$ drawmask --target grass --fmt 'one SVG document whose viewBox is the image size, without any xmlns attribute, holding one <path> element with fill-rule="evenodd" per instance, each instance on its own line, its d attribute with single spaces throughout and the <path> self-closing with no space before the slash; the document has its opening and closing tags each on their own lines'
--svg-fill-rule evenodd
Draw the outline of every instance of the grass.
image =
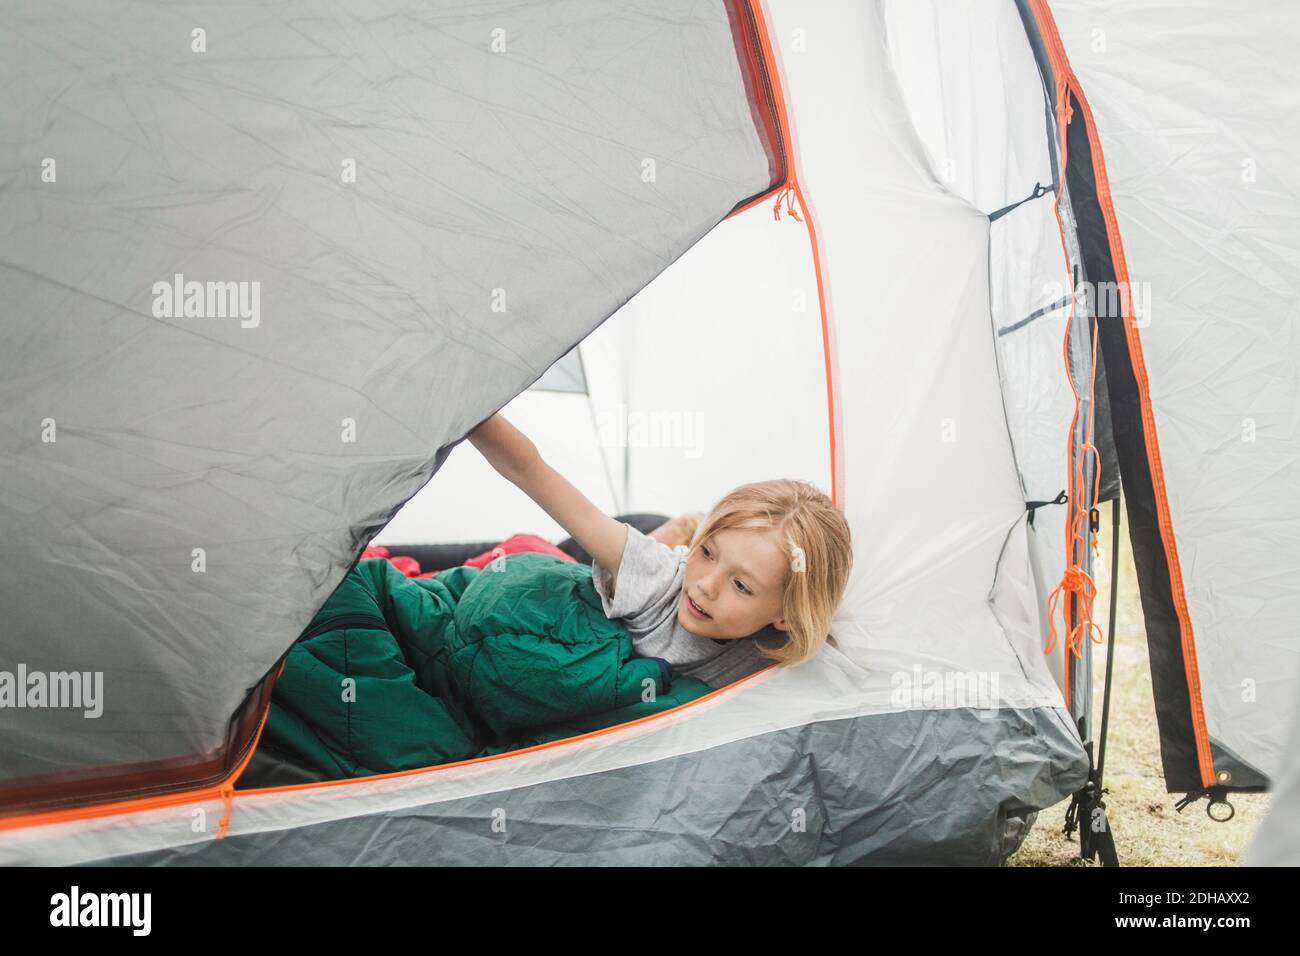
<svg viewBox="0 0 1300 956">
<path fill-rule="evenodd" d="M 1177 811 L 1173 807 L 1183 794 L 1166 792 L 1161 766 L 1146 637 L 1126 519 L 1121 501 L 1119 592 L 1115 641 L 1115 660 L 1103 782 L 1108 822 L 1114 835 L 1121 866 L 1240 866 L 1251 838 L 1265 816 L 1271 800 L 1271 794 L 1233 794 L 1228 797 L 1237 814 L 1224 824 L 1207 817 L 1205 798 Z M 1037 821 L 1018 851 L 1006 863 L 1010 866 L 1096 866 L 1078 859 L 1078 832 L 1067 838 L 1062 832 L 1069 799 L 1040 812 Z M 1098 592 L 1094 606 L 1094 619 L 1103 632 L 1107 629 L 1110 598 L 1110 504 L 1102 506 L 1094 579 Z M 1094 644 L 1094 711 L 1099 731 L 1102 708 L 1107 646 Z"/>
</svg>

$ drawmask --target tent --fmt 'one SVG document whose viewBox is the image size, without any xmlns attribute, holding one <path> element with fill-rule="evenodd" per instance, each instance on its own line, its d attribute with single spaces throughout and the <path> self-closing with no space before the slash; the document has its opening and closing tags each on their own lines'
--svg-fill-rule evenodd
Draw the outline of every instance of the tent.
<svg viewBox="0 0 1300 956">
<path fill-rule="evenodd" d="M 0 39 L 10 105 L 3 115 L 0 252 L 6 301 L 4 377 L 0 666 L 22 706 L 0 707 L 0 862 L 47 864 L 611 863 L 998 864 L 1019 845 L 1039 810 L 1095 789 L 1093 542 L 1101 503 L 1124 496 L 1142 593 L 1169 790 L 1212 796 L 1268 786 L 1296 696 L 1300 547 L 1291 495 L 1297 468 L 1294 207 L 1283 158 L 1294 128 L 1272 123 L 1295 99 L 1283 76 L 1298 16 L 1261 1 L 1276 21 L 1238 19 L 1225 1 L 1187 11 L 1167 0 L 1129 9 L 1079 0 L 658 2 L 537 4 L 382 0 L 347 12 L 298 2 L 176 10 L 113 1 L 72 21 L 47 5 L 26 4 Z M 855 573 L 823 653 L 801 667 L 769 669 L 654 718 L 498 757 L 352 780 L 265 787 L 243 786 L 284 656 L 369 543 L 455 541 L 560 531 L 460 443 L 477 424 L 503 407 L 552 462 L 609 512 L 702 510 L 737 483 L 782 475 L 816 481 L 851 520 Z M 1095 791 L 1082 805 L 1091 834 L 1106 821 Z"/>
</svg>

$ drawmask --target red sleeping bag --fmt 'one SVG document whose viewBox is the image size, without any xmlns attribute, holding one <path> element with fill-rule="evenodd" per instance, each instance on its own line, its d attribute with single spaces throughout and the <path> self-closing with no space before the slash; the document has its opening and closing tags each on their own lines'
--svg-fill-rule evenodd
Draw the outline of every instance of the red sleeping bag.
<svg viewBox="0 0 1300 956">
<path fill-rule="evenodd" d="M 501 542 L 495 547 L 464 562 L 464 566 L 469 566 L 481 569 L 492 560 L 504 554 L 531 552 L 545 553 L 570 562 L 575 562 L 574 558 L 539 536 L 521 533 L 513 535 Z M 417 561 L 411 557 L 393 554 L 384 546 L 369 546 L 362 553 L 361 560 L 372 558 L 385 558 L 408 578 L 425 578 L 437 575 L 437 571 L 422 572 Z"/>
</svg>

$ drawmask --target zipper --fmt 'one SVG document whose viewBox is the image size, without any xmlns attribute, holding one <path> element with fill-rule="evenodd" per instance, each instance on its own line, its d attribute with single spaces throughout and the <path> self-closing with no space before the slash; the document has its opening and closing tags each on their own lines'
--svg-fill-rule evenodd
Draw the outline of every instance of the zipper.
<svg viewBox="0 0 1300 956">
<path fill-rule="evenodd" d="M 787 150 L 786 135 L 781 123 L 780 111 L 777 107 L 761 39 L 752 7 L 746 2 L 744 10 L 744 16 L 764 92 L 777 136 L 782 168 L 781 173 L 783 182 L 789 178 L 789 173 L 786 154 Z"/>
</svg>

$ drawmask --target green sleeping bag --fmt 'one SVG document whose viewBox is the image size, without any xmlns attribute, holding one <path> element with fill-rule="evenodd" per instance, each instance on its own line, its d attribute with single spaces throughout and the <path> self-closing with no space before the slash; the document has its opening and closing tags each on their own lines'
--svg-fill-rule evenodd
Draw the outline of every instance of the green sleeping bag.
<svg viewBox="0 0 1300 956">
<path fill-rule="evenodd" d="M 335 779 L 391 772 L 486 756 L 576 735 L 664 711 L 709 693 L 712 688 L 695 678 L 673 678 L 666 660 L 635 656 L 626 626 L 605 616 L 588 566 L 536 552 L 501 556 L 481 570 L 462 565 L 428 578 L 407 578 L 386 559 L 361 560 L 345 578 L 289 652 L 274 691 L 262 739 Z"/>
</svg>

